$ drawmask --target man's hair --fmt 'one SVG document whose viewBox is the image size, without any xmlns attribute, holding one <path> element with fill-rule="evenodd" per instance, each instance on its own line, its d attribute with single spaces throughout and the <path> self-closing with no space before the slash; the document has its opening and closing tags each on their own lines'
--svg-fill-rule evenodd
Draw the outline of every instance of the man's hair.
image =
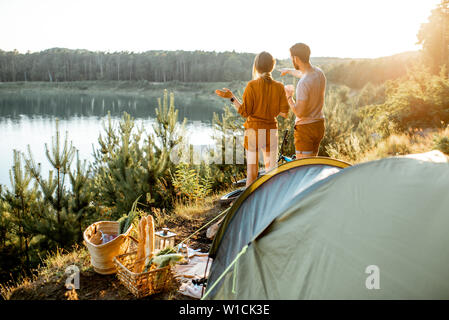
<svg viewBox="0 0 449 320">
<path fill-rule="evenodd" d="M 302 62 L 306 63 L 310 63 L 310 60 L 309 62 L 311 52 L 309 46 L 303 43 L 298 43 L 294 45 L 293 45 L 290 49 L 291 56 L 295 56 L 299 58 Z"/>
</svg>

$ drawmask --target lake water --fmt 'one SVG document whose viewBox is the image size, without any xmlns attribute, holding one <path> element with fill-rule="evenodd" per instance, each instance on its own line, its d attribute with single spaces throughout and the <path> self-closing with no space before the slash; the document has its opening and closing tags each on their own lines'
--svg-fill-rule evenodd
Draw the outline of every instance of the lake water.
<svg viewBox="0 0 449 320">
<path fill-rule="evenodd" d="M 125 111 L 135 118 L 135 122 L 139 127 L 142 123 L 146 131 L 151 133 L 155 115 L 155 109 L 158 104 L 156 98 L 124 96 L 99 95 L 95 96 L 80 94 L 0 94 L 0 184 L 10 187 L 9 171 L 13 163 L 13 149 L 26 152 L 29 144 L 34 158 L 37 163 L 42 162 L 42 172 L 46 177 L 50 166 L 45 154 L 45 143 L 51 148 L 52 137 L 55 136 L 55 118 L 59 118 L 59 128 L 63 139 L 67 131 L 68 139 L 79 152 L 80 159 L 92 160 L 92 148 L 98 146 L 97 142 L 99 135 L 103 130 L 102 122 L 107 119 L 108 110 L 110 111 L 112 120 L 117 123 Z M 188 95 L 176 94 L 175 99 L 175 105 L 179 112 L 179 120 L 187 118 L 187 136 L 191 144 L 198 145 L 213 143 L 211 136 L 213 131 L 211 125 L 214 112 L 218 113 L 222 112 L 223 103 L 212 98 L 202 98 Z"/>
</svg>

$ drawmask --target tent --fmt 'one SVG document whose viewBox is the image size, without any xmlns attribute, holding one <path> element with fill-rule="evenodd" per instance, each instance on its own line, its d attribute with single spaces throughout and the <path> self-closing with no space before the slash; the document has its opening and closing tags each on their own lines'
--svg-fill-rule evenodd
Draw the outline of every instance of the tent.
<svg viewBox="0 0 449 320">
<path fill-rule="evenodd" d="M 209 255 L 213 260 L 204 299 L 449 299 L 449 164 L 442 153 L 435 151 L 427 154 L 404 157 L 393 157 L 352 166 L 338 160 L 317 157 L 298 160 L 282 165 L 256 180 L 235 202 L 227 214 L 213 242 Z"/>
</svg>

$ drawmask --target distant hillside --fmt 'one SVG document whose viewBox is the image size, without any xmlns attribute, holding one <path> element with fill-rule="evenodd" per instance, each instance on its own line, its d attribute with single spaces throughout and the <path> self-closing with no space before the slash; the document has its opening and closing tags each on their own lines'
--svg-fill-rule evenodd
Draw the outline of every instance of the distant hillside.
<svg viewBox="0 0 449 320">
<path fill-rule="evenodd" d="M 380 84 L 388 80 L 392 80 L 404 76 L 409 68 L 421 61 L 421 53 L 417 51 L 412 51 L 374 59 L 350 59 L 341 61 L 335 60 L 337 61 L 325 65 L 324 69 L 328 80 L 333 83 L 345 85 L 351 88 L 357 89 L 361 89 L 368 83 L 376 85 Z"/>
</svg>

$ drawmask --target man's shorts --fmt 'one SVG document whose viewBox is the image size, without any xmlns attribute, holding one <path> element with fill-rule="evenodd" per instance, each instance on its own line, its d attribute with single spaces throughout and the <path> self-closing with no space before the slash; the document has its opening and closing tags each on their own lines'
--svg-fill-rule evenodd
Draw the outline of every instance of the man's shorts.
<svg viewBox="0 0 449 320">
<path fill-rule="evenodd" d="M 312 151 L 313 155 L 316 155 L 318 152 L 320 143 L 324 136 L 325 128 L 324 123 L 324 119 L 319 121 L 307 124 L 301 124 L 295 125 L 294 130 L 294 139 L 295 147 L 296 151 L 304 151 L 302 152 Z"/>
</svg>

